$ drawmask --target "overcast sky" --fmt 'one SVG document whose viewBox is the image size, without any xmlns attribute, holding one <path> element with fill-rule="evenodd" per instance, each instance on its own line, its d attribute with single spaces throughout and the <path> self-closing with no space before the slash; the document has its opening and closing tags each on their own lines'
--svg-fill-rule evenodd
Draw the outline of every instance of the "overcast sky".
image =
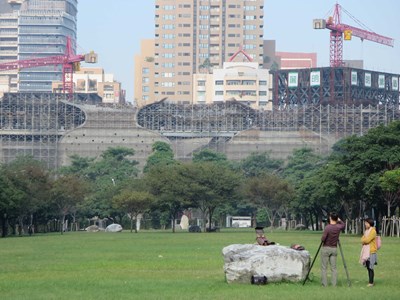
<svg viewBox="0 0 400 300">
<path fill-rule="evenodd" d="M 99 62 L 96 66 L 104 68 L 106 73 L 113 73 L 116 80 L 122 82 L 123 87 L 127 92 L 127 100 L 132 102 L 134 91 L 134 55 L 140 52 L 140 40 L 154 38 L 154 0 L 79 0 L 78 7 L 78 52 L 81 53 L 93 50 L 99 54 Z M 335 5 L 336 1 L 330 0 L 265 0 L 264 13 L 264 39 L 272 39 L 276 40 L 277 51 L 300 52 L 316 52 L 318 56 L 318 66 L 329 66 L 329 30 L 313 30 L 311 21 L 316 18 L 327 18 Z M 390 47 L 367 41 L 362 42 L 357 38 L 344 44 L 344 59 L 364 59 L 364 69 L 376 70 L 400 74 L 400 0 L 343 0 L 338 2 L 353 16 L 372 31 L 395 39 L 395 47 Z M 353 26 L 360 27 L 353 19 L 344 14 L 342 22 Z"/>
</svg>

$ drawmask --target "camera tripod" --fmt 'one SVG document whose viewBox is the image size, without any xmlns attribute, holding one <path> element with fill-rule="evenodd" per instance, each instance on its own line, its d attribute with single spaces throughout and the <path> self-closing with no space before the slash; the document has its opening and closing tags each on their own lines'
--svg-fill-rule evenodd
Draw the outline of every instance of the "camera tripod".
<svg viewBox="0 0 400 300">
<path fill-rule="evenodd" d="M 348 271 L 344 256 L 340 241 L 339 239 L 338 242 L 338 243 L 342 259 L 343 263 L 347 278 L 347 282 L 349 287 L 351 286 L 351 282 L 350 280 Z M 308 271 L 307 275 L 304 281 L 303 282 L 303 286 L 309 277 L 309 275 L 317 257 L 320 250 L 323 244 L 323 241 L 321 241 L 321 242 L 318 249 L 316 254 L 313 260 L 309 270 Z"/>
</svg>

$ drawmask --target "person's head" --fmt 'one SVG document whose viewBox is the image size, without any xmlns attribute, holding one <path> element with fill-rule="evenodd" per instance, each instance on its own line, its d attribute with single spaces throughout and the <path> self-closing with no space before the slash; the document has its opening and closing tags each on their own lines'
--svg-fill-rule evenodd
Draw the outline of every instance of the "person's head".
<svg viewBox="0 0 400 300">
<path fill-rule="evenodd" d="M 374 220 L 371 218 L 367 218 L 366 220 L 365 218 L 364 224 L 365 222 L 365 226 L 368 230 L 369 228 L 374 226 Z"/>
<path fill-rule="evenodd" d="M 338 214 L 335 212 L 331 212 L 329 215 L 331 221 L 336 222 L 338 221 Z"/>
</svg>

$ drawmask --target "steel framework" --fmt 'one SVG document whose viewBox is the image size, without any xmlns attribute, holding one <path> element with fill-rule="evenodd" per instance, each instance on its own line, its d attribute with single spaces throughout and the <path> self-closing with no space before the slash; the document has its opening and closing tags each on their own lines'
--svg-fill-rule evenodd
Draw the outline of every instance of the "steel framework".
<svg viewBox="0 0 400 300">
<path fill-rule="evenodd" d="M 36 158 L 45 162 L 49 168 L 57 167 L 58 155 L 58 142 L 64 133 L 80 126 L 85 122 L 85 114 L 79 107 L 67 102 L 68 95 L 63 94 L 43 93 L 6 93 L 0 103 L 0 143 L 1 149 L 0 156 L 2 162 L 9 162 L 19 155 L 31 155 Z"/>
<path fill-rule="evenodd" d="M 398 74 L 371 71 L 360 69 L 341 67 L 343 68 L 333 68 L 328 67 L 324 68 L 289 70 L 279 70 L 273 72 L 273 105 L 279 109 L 284 109 L 295 106 L 327 104 L 344 106 L 347 105 L 361 105 L 365 106 L 370 105 L 383 105 L 394 106 L 399 105 L 400 99 L 399 85 L 400 77 Z M 291 75 L 296 77 L 296 83 L 290 82 Z M 313 76 L 317 76 L 318 80 L 313 82 Z"/>
<path fill-rule="evenodd" d="M 49 168 L 56 168 L 63 163 L 68 163 L 68 156 L 75 153 L 81 155 L 97 156 L 108 147 L 121 145 L 134 148 L 142 164 L 151 152 L 151 144 L 158 140 L 170 141 L 177 159 L 190 159 L 193 153 L 207 147 L 227 154 L 229 159 L 241 159 L 253 152 L 271 151 L 280 156 L 289 155 L 294 148 L 310 145 L 322 154 L 329 153 L 331 146 L 340 139 L 349 135 L 363 135 L 370 129 L 380 125 L 386 125 L 395 120 L 400 120 L 398 93 L 396 98 L 389 101 L 385 98 L 370 102 L 349 103 L 344 96 L 342 103 L 325 104 L 312 102 L 302 105 L 284 105 L 276 106 L 271 110 L 255 110 L 244 104 L 234 101 L 209 105 L 195 105 L 171 103 L 165 100 L 148 105 L 137 112 L 131 107 L 103 107 L 98 99 L 75 94 L 72 103 L 65 94 L 41 93 L 6 93 L 0 103 L 0 161 L 9 162 L 19 155 L 31 155 L 38 159 L 45 161 Z M 282 103 L 286 103 L 286 99 L 282 98 Z"/>
<path fill-rule="evenodd" d="M 389 104 L 383 105 L 379 104 L 375 105 L 343 105 L 339 104 L 333 105 L 312 104 L 300 106 L 292 106 L 285 109 L 261 110 L 255 110 L 245 105 L 235 101 L 229 101 L 221 104 L 201 105 L 178 104 L 163 101 L 143 107 L 138 113 L 137 120 L 139 125 L 151 130 L 159 131 L 164 136 L 177 138 L 216 137 L 233 137 L 241 131 L 256 129 L 263 131 L 296 131 L 307 130 L 323 135 L 333 136 L 339 139 L 352 134 L 362 135 L 370 129 L 382 124 L 386 125 L 392 121 L 400 119 L 400 113 L 398 107 Z"/>
</svg>

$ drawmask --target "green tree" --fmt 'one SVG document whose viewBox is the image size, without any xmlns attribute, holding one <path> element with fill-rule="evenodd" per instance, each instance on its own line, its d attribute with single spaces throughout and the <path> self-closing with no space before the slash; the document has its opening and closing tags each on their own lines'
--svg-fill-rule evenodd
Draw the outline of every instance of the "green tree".
<svg viewBox="0 0 400 300">
<path fill-rule="evenodd" d="M 0 168 L 0 217 L 2 232 L 2 237 L 6 237 L 8 234 L 8 223 L 9 217 L 15 215 L 18 208 L 18 204 L 25 195 L 15 187 L 13 182 L 9 179 L 3 165 L 1 165 Z"/>
<path fill-rule="evenodd" d="M 211 231 L 213 215 L 217 208 L 221 209 L 233 203 L 237 200 L 237 187 L 239 186 L 241 178 L 239 174 L 230 169 L 228 165 L 222 165 L 217 162 L 201 162 L 201 163 L 186 164 L 187 171 L 186 175 L 189 181 L 189 196 L 194 206 L 200 209 L 202 213 L 204 221 L 203 224 L 205 230 L 206 223 L 205 220 L 208 216 L 208 222 L 209 228 Z"/>
<path fill-rule="evenodd" d="M 19 233 L 21 236 L 24 224 L 32 225 L 34 220 L 35 213 L 47 202 L 49 193 L 48 192 L 50 187 L 49 180 L 49 173 L 42 162 L 36 160 L 30 156 L 20 156 L 5 166 L 5 174 L 12 184 L 12 186 L 19 192 L 12 198 L 14 204 L 13 215 L 17 218 L 19 227 Z"/>
<path fill-rule="evenodd" d="M 251 177 L 258 176 L 265 173 L 276 173 L 282 170 L 283 165 L 283 161 L 281 160 L 272 159 L 267 151 L 262 153 L 253 153 L 241 161 L 240 166 L 243 171 L 245 177 Z"/>
<path fill-rule="evenodd" d="M 400 169 L 397 169 L 393 170 L 387 171 L 379 178 L 381 187 L 384 192 L 384 197 L 386 202 L 387 208 L 387 216 L 390 217 L 391 215 L 391 207 L 393 206 L 397 206 L 399 205 L 400 193 Z"/>
<path fill-rule="evenodd" d="M 174 155 L 173 151 L 171 147 L 168 143 L 159 141 L 158 141 L 153 144 L 152 149 L 152 153 L 147 159 L 146 165 L 145 166 L 143 170 L 144 173 L 148 172 L 152 167 L 163 165 L 169 165 L 177 163 L 174 159 Z"/>
<path fill-rule="evenodd" d="M 175 220 L 183 210 L 191 205 L 190 200 L 190 187 L 185 166 L 181 164 L 162 164 L 160 165 L 155 165 L 146 172 L 143 179 L 149 191 L 155 198 L 155 205 L 160 211 L 168 213 L 172 223 L 172 232 L 175 232 Z"/>
<path fill-rule="evenodd" d="M 250 203 L 257 209 L 265 209 L 269 221 L 271 225 L 271 229 L 273 228 L 276 217 L 280 211 L 289 203 L 290 199 L 295 195 L 292 186 L 287 181 L 282 179 L 276 175 L 270 174 L 265 174 L 261 176 L 248 178 L 244 183 L 243 188 L 243 193 Z"/>
<path fill-rule="evenodd" d="M 393 170 L 400 167 L 400 121 L 390 123 L 388 126 L 379 126 L 368 131 L 368 133 L 361 137 L 351 136 L 340 141 L 334 145 L 330 160 L 335 162 L 339 165 L 346 166 L 346 174 L 348 181 L 346 186 L 348 199 L 358 204 L 359 217 L 364 217 L 366 209 L 384 207 L 385 202 L 382 189 L 379 178 L 387 171 Z M 379 212 L 384 214 L 384 209 Z"/>
<path fill-rule="evenodd" d="M 201 162 L 227 162 L 227 158 L 225 154 L 223 153 L 214 151 L 208 148 L 205 148 L 200 151 L 193 154 L 193 157 L 192 161 L 196 163 Z"/>
<path fill-rule="evenodd" d="M 72 165 L 62 171 L 68 174 L 74 174 L 88 181 L 90 185 L 91 192 L 82 205 L 82 212 L 91 217 L 98 216 L 102 218 L 106 217 L 115 222 L 117 218 L 123 218 L 119 211 L 114 209 L 112 205 L 112 198 L 121 190 L 132 183 L 139 173 L 137 168 L 138 162 L 133 159 L 135 152 L 133 149 L 124 147 L 112 147 L 103 152 L 98 159 L 84 158 L 77 156 L 71 157 Z"/>
<path fill-rule="evenodd" d="M 118 195 L 114 196 L 113 200 L 113 204 L 116 209 L 120 209 L 124 211 L 128 215 L 130 219 L 130 233 L 133 229 L 134 220 L 137 220 L 140 214 L 144 214 L 151 207 L 153 203 L 153 197 L 150 193 L 143 191 L 122 190 Z M 139 232 L 138 231 L 136 225 L 135 227 L 135 233 Z"/>
<path fill-rule="evenodd" d="M 51 190 L 50 189 L 51 200 L 60 218 L 60 224 L 61 222 L 60 231 L 62 235 L 64 230 L 65 219 L 68 214 L 73 214 L 76 210 L 78 205 L 83 202 L 84 198 L 88 191 L 86 183 L 81 179 L 73 175 L 64 175 L 66 176 L 61 176 L 54 180 Z"/>
</svg>

